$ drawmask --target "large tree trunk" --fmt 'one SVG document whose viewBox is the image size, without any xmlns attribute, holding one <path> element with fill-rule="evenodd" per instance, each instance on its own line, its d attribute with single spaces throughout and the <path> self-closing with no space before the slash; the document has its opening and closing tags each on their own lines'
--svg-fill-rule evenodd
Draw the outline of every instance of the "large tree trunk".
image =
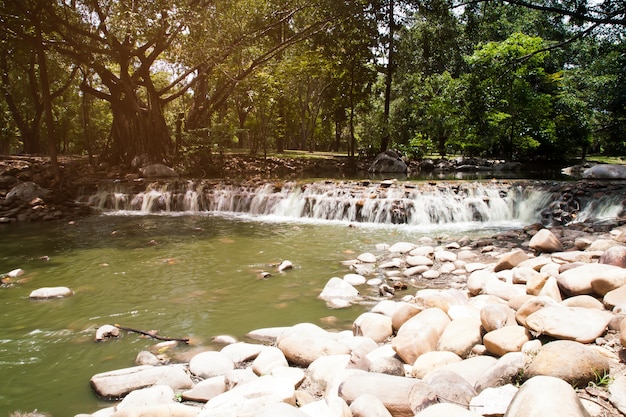
<svg viewBox="0 0 626 417">
<path fill-rule="evenodd" d="M 146 153 L 152 162 L 163 162 L 168 152 L 171 140 L 162 110 L 160 108 L 142 107 L 138 101 L 127 98 L 123 101 L 110 103 L 113 115 L 111 142 L 107 157 L 112 160 L 130 163 L 133 158 Z"/>
<path fill-rule="evenodd" d="M 383 130 L 380 148 L 380 152 L 386 151 L 390 142 L 390 134 L 389 123 L 392 83 L 395 64 L 394 62 L 395 58 L 394 50 L 395 46 L 394 42 L 395 30 L 395 23 L 394 12 L 395 4 L 394 0 L 389 0 L 388 21 L 389 38 L 388 45 L 388 60 L 386 69 L 384 105 L 383 124 Z"/>
<path fill-rule="evenodd" d="M 60 187 L 62 179 L 57 157 L 57 142 L 55 125 L 52 108 L 52 98 L 50 90 L 47 62 L 43 44 L 43 40 L 40 28 L 37 27 L 37 61 L 39 68 L 39 77 L 41 89 L 42 102 L 44 111 L 48 137 L 47 141 L 52 170 L 55 180 L 55 185 Z"/>
</svg>

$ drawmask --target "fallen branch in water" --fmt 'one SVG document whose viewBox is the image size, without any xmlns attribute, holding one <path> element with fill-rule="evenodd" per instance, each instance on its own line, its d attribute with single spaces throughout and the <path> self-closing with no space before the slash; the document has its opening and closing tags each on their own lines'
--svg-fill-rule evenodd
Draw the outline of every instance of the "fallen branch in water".
<svg viewBox="0 0 626 417">
<path fill-rule="evenodd" d="M 172 338 L 158 335 L 155 331 L 146 331 L 123 326 L 116 324 L 114 326 L 121 330 L 137 333 L 159 340 L 168 341 L 176 341 L 183 342 L 187 344 L 189 343 L 189 338 Z"/>
</svg>

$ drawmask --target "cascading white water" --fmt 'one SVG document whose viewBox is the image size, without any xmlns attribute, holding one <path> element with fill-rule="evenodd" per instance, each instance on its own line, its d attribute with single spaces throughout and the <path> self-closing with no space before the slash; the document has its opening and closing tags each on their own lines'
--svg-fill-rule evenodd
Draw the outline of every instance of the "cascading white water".
<svg viewBox="0 0 626 417">
<path fill-rule="evenodd" d="M 132 211 L 145 213 L 166 212 L 215 213 L 242 213 L 252 216 L 272 216 L 288 220 L 307 219 L 355 223 L 404 224 L 414 226 L 472 223 L 515 222 L 523 225 L 540 221 L 542 212 L 551 202 L 553 195 L 549 192 L 536 188 L 506 183 L 492 182 L 443 183 L 439 184 L 387 182 L 374 183 L 364 182 L 341 182 L 323 181 L 303 184 L 292 182 L 281 184 L 266 183 L 261 185 L 234 185 L 189 181 L 175 186 L 151 184 L 145 191 L 131 195 L 124 193 L 118 188 L 110 192 L 101 192 L 90 197 L 90 204 L 103 210 Z"/>
</svg>

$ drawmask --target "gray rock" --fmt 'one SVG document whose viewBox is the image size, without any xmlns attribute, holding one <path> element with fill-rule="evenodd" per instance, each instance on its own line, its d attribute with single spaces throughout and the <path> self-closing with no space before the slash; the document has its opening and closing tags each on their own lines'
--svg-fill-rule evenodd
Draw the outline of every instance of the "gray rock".
<svg viewBox="0 0 626 417">
<path fill-rule="evenodd" d="M 149 178 L 157 178 L 178 177 L 178 175 L 172 168 L 162 164 L 151 164 L 139 169 L 139 172 L 141 176 Z"/>
<path fill-rule="evenodd" d="M 583 171 L 582 177 L 585 179 L 626 179 L 626 166 L 618 164 L 598 164 Z"/>
<path fill-rule="evenodd" d="M 34 199 L 39 198 L 45 200 L 49 195 L 49 191 L 42 188 L 37 184 L 33 182 L 27 181 L 18 184 L 14 187 L 6 194 L 5 199 L 8 202 L 28 202 Z"/>
<path fill-rule="evenodd" d="M 376 158 L 370 167 L 368 172 L 377 173 L 399 173 L 403 174 L 408 172 L 408 167 L 406 164 L 396 152 L 391 150 L 388 150 L 379 154 L 378 154 Z"/>
</svg>

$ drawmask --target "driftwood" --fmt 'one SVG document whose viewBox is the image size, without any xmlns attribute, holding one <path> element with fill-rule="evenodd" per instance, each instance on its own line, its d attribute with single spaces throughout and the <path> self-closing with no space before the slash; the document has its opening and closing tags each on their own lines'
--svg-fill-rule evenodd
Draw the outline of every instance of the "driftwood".
<svg viewBox="0 0 626 417">
<path fill-rule="evenodd" d="M 136 333 L 144 335 L 158 340 L 169 341 L 176 341 L 183 342 L 187 344 L 189 343 L 189 338 L 172 338 L 158 335 L 155 331 L 146 331 L 138 329 L 122 326 L 118 324 L 114 324 L 118 329 Z"/>
</svg>

